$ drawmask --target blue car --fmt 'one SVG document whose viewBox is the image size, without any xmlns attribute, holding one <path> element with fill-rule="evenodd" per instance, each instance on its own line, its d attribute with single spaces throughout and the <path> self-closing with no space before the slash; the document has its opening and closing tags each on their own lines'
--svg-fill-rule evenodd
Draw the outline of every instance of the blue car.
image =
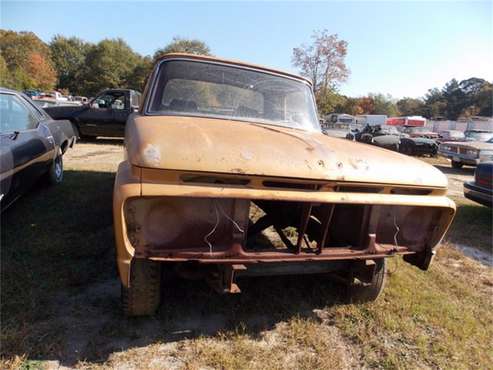
<svg viewBox="0 0 493 370">
<path fill-rule="evenodd" d="M 464 194 L 466 198 L 487 206 L 492 207 L 493 203 L 493 162 L 483 162 L 478 165 L 475 172 L 474 181 L 464 183 Z"/>
</svg>

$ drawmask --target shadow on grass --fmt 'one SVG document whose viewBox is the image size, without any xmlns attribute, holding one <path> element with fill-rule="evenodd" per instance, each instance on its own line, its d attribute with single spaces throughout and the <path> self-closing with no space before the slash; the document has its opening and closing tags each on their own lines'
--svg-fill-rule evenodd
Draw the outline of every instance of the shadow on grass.
<svg viewBox="0 0 493 370">
<path fill-rule="evenodd" d="M 459 169 L 452 168 L 450 165 L 442 164 L 435 164 L 434 166 L 445 174 L 457 175 L 474 176 L 475 168 L 476 167 L 471 167 L 465 166 Z"/>
<path fill-rule="evenodd" d="M 446 236 L 447 240 L 453 243 L 460 244 L 471 247 L 477 247 L 487 252 L 492 253 L 492 242 L 491 238 L 493 234 L 493 213 L 491 208 L 463 199 L 453 199 L 456 201 L 457 211 L 453 222 Z"/>
<path fill-rule="evenodd" d="M 155 316 L 147 318 L 127 319 L 121 315 L 119 300 L 119 281 L 116 275 L 112 221 L 112 191 L 114 174 L 110 172 L 66 171 L 64 183 L 54 188 L 38 187 L 15 203 L 2 217 L 1 282 L 1 354 L 4 359 L 23 355 L 29 360 L 58 360 L 60 364 L 70 366 L 82 361 L 97 363 L 105 361 L 114 352 L 161 342 L 169 342 L 202 336 L 213 336 L 223 332 L 238 330 L 255 338 L 262 331 L 273 327 L 279 322 L 294 317 L 313 317 L 313 309 L 335 304 L 340 297 L 340 287 L 324 276 L 251 278 L 239 281 L 243 293 L 238 295 L 218 295 L 201 281 L 176 280 L 165 282 L 161 309 Z"/>
</svg>

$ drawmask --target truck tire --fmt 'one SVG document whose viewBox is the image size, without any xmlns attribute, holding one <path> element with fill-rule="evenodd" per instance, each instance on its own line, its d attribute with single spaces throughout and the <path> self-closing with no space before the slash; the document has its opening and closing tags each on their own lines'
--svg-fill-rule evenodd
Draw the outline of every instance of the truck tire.
<svg viewBox="0 0 493 370">
<path fill-rule="evenodd" d="M 63 180 L 63 160 L 62 153 L 61 149 L 58 149 L 58 151 L 57 155 L 52 162 L 45 176 L 46 183 L 49 185 L 55 185 L 60 184 Z"/>
<path fill-rule="evenodd" d="M 452 168 L 457 169 L 461 169 L 463 167 L 463 163 L 454 161 L 452 159 L 451 164 Z"/>
<path fill-rule="evenodd" d="M 372 279 L 370 283 L 355 282 L 353 278 L 348 287 L 348 299 L 350 303 L 365 303 L 375 301 L 379 297 L 383 290 L 385 286 L 386 276 L 386 263 L 384 258 L 375 261 L 375 265 L 376 263 L 374 274 Z"/>
<path fill-rule="evenodd" d="M 126 316 L 142 316 L 154 314 L 160 304 L 161 292 L 161 266 L 159 262 L 152 261 L 144 259 L 134 259 L 131 264 L 130 271 L 130 282 L 129 287 L 125 287 L 122 283 L 121 292 L 122 308 Z"/>
</svg>

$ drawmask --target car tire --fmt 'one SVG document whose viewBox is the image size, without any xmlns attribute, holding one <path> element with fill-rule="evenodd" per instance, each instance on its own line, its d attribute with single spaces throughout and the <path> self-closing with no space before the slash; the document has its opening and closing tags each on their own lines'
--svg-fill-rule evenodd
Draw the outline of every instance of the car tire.
<svg viewBox="0 0 493 370">
<path fill-rule="evenodd" d="M 49 185 L 55 185 L 60 184 L 63 180 L 63 157 L 61 149 L 58 149 L 58 151 L 57 155 L 52 162 L 47 173 L 45 177 L 46 181 Z"/>
<path fill-rule="evenodd" d="M 351 303 L 365 303 L 375 301 L 380 295 L 384 289 L 386 280 L 386 263 L 385 259 L 375 260 L 375 270 L 371 282 L 367 283 L 357 282 L 352 277 L 348 289 L 348 301 Z"/>
<path fill-rule="evenodd" d="M 455 161 L 452 160 L 451 163 L 451 167 L 455 169 L 461 169 L 463 167 L 463 163 Z"/>
<path fill-rule="evenodd" d="M 131 264 L 130 271 L 130 284 L 126 288 L 122 283 L 121 292 L 121 296 L 123 312 L 127 316 L 145 316 L 154 314 L 159 306 L 161 298 L 161 263 L 143 259 L 134 259 Z"/>
</svg>

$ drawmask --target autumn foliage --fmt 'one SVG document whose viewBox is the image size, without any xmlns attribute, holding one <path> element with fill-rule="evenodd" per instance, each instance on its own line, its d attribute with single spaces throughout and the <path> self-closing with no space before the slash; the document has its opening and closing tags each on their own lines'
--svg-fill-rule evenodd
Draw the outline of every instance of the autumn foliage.
<svg viewBox="0 0 493 370">
<path fill-rule="evenodd" d="M 57 81 L 57 75 L 55 69 L 51 65 L 41 54 L 36 52 L 32 52 L 29 56 L 26 63 L 25 70 L 32 80 L 32 87 L 43 90 L 47 90 L 53 88 Z"/>
</svg>

